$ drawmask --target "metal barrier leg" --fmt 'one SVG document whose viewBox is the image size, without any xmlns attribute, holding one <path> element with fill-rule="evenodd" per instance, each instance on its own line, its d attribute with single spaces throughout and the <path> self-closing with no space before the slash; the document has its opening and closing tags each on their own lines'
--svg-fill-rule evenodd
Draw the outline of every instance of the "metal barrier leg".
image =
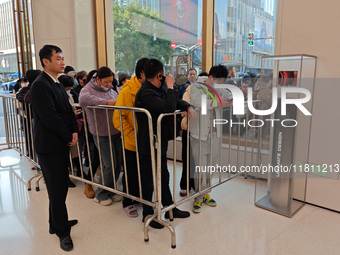
<svg viewBox="0 0 340 255">
<path fill-rule="evenodd" d="M 43 177 L 43 175 L 42 175 L 37 179 L 36 184 L 36 191 L 40 191 L 39 182 Z"/>
<path fill-rule="evenodd" d="M 144 224 L 144 241 L 146 242 L 150 241 L 149 240 L 148 228 L 152 220 L 154 220 L 156 216 L 156 214 L 152 215 L 146 216 Z"/>
<path fill-rule="evenodd" d="M 166 226 L 164 227 L 167 227 L 171 234 L 171 248 L 175 249 L 176 247 L 176 236 L 174 227 L 170 224 L 164 221 L 161 221 L 165 224 L 162 224 Z"/>
<path fill-rule="evenodd" d="M 31 191 L 31 184 L 32 180 L 41 176 L 43 175 L 40 173 L 38 173 L 30 177 L 27 183 L 28 185 L 28 191 Z"/>
<path fill-rule="evenodd" d="M 174 220 L 173 215 L 173 210 L 170 210 L 169 213 L 169 220 L 172 221 Z"/>
<path fill-rule="evenodd" d="M 155 215 L 150 215 L 145 218 L 144 227 L 144 241 L 146 242 L 150 241 L 149 240 L 148 228 L 152 220 L 155 220 L 160 224 L 164 226 L 170 231 L 171 237 L 171 248 L 175 249 L 176 247 L 176 236 L 174 227 L 169 223 L 163 220 L 157 220 L 156 218 L 157 214 L 153 214 Z M 170 210 L 169 213 L 170 218 L 173 220 L 172 210 Z"/>
</svg>

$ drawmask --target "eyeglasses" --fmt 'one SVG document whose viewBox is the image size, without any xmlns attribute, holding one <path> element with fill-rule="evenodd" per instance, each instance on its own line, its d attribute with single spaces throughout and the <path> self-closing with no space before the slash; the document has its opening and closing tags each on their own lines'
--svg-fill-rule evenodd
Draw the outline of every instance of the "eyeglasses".
<svg viewBox="0 0 340 255">
<path fill-rule="evenodd" d="M 84 79 L 82 80 L 84 84 L 85 83 L 87 82 L 87 79 Z"/>
</svg>

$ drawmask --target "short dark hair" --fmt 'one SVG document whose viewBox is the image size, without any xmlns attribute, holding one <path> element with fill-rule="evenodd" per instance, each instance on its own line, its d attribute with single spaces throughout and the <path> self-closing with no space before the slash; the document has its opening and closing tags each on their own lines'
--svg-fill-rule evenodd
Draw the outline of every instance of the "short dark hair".
<svg viewBox="0 0 340 255">
<path fill-rule="evenodd" d="M 80 81 L 84 76 L 88 76 L 87 75 L 86 71 L 81 71 L 76 74 L 76 79 L 79 83 L 79 79 Z"/>
<path fill-rule="evenodd" d="M 163 63 L 156 59 L 150 59 L 150 60 L 146 62 L 144 71 L 145 73 L 145 77 L 148 79 L 156 77 L 157 75 L 163 71 L 164 67 Z"/>
<path fill-rule="evenodd" d="M 195 71 L 197 75 L 197 70 L 195 68 L 191 68 L 187 71 L 187 75 L 189 75 L 190 71 Z"/>
<path fill-rule="evenodd" d="M 43 59 L 48 59 L 50 62 L 54 50 L 56 54 L 63 51 L 57 46 L 51 45 L 44 45 L 43 48 L 40 49 L 39 54 L 40 59 L 42 67 L 44 67 Z"/>
<path fill-rule="evenodd" d="M 75 69 L 71 66 L 66 66 L 64 70 L 64 73 L 67 74 L 68 72 L 75 71 Z"/>
<path fill-rule="evenodd" d="M 202 72 L 198 75 L 199 77 L 204 76 L 208 76 L 210 75 L 206 72 Z"/>
<path fill-rule="evenodd" d="M 137 78 L 140 79 L 141 79 L 141 72 L 144 71 L 145 73 L 145 64 L 151 59 L 147 58 L 143 58 L 139 60 L 138 61 L 136 65 L 135 72 Z"/>
<path fill-rule="evenodd" d="M 74 85 L 74 79 L 70 76 L 66 75 L 62 75 L 58 77 L 58 81 L 66 88 L 67 87 L 73 87 Z"/>
<path fill-rule="evenodd" d="M 112 72 L 110 68 L 104 66 L 100 68 L 99 68 L 97 72 L 97 76 L 99 79 L 103 79 L 104 78 L 113 76 L 114 78 L 114 73 Z"/>
<path fill-rule="evenodd" d="M 228 70 L 226 66 L 219 64 L 221 65 L 211 67 L 210 71 L 209 72 L 209 76 L 212 76 L 214 78 L 227 78 L 228 76 Z"/>
</svg>

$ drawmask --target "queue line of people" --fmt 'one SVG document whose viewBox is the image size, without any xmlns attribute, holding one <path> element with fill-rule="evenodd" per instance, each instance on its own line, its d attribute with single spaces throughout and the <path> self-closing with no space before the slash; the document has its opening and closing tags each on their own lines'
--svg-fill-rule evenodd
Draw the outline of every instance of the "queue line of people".
<svg viewBox="0 0 340 255">
<path fill-rule="evenodd" d="M 60 47 L 46 44 L 39 52 L 40 60 L 44 69 L 25 89 L 20 89 L 17 93 L 18 100 L 25 93 L 23 102 L 33 104 L 34 143 L 45 180 L 50 200 L 49 219 L 50 233 L 59 235 L 61 249 L 70 250 L 74 247 L 70 234 L 71 227 L 77 224 L 77 220 L 69 221 L 65 204 L 69 179 L 69 164 L 68 153 L 79 141 L 80 154 L 75 153 L 73 164 L 80 170 L 77 161 L 82 163 L 82 154 L 83 150 L 88 165 L 91 161 L 92 174 L 83 172 L 86 180 L 93 180 L 94 175 L 101 167 L 98 183 L 116 189 L 122 166 L 124 149 L 127 176 L 123 175 L 123 192 L 129 191 L 130 195 L 139 197 L 137 150 L 138 150 L 143 200 L 152 201 L 153 183 L 148 124 L 146 116 L 142 113 L 136 113 L 137 121 L 134 120 L 132 111 L 120 110 L 108 111 L 108 117 L 106 110 L 89 108 L 88 106 L 106 105 L 143 108 L 148 110 L 152 117 L 154 135 L 157 134 L 157 119 L 160 114 L 173 112 L 177 109 L 187 112 L 182 121 L 182 141 L 186 141 L 189 135 L 190 150 L 189 154 L 191 161 L 187 159 L 186 143 L 183 142 L 182 153 L 184 161 L 180 195 L 187 196 L 187 189 L 194 188 L 197 193 L 199 185 L 203 189 L 209 187 L 209 175 L 204 175 L 198 178 L 198 173 L 190 171 L 189 187 L 186 187 L 186 167 L 190 169 L 199 162 L 198 147 L 199 140 L 203 140 L 203 162 L 208 165 L 209 131 L 203 132 L 205 137 L 197 137 L 197 113 L 193 107 L 200 107 L 202 91 L 198 86 L 224 84 L 232 71 L 221 65 L 212 67 L 203 84 L 196 84 L 197 72 L 194 68 L 188 71 L 188 81 L 176 89 L 175 79 L 170 75 L 166 76 L 163 63 L 156 59 L 141 58 L 137 63 L 134 76 L 130 77 L 124 73 L 116 80 L 113 72 L 106 66 L 88 73 L 84 71 L 76 73 L 71 66 L 66 68 Z M 165 117 L 162 123 L 161 169 L 162 173 L 162 204 L 167 207 L 173 203 L 169 185 L 169 173 L 167 167 L 167 151 L 168 141 L 173 139 L 173 118 Z M 94 190 L 90 184 L 85 184 L 85 195 L 101 205 L 106 206 L 123 199 L 123 210 L 128 217 L 139 217 L 138 212 L 132 199 L 120 196 L 101 188 Z M 80 109 L 72 108 L 69 103 L 77 103 L 79 94 L 79 105 L 85 109 L 89 144 L 93 143 L 95 148 L 90 159 L 86 155 L 90 148 L 86 147 L 83 115 Z M 201 211 L 202 203 L 215 207 L 217 203 L 207 192 L 195 199 L 192 211 L 197 214 Z M 186 218 L 190 216 L 189 212 L 173 208 L 173 218 Z M 153 212 L 153 208 L 143 203 L 143 223 Z M 162 224 L 154 220 L 149 225 L 154 228 L 164 228 Z M 218 145 L 218 133 L 213 129 L 213 145 Z M 191 120 L 193 129 L 186 130 L 184 122 Z M 224 98 L 222 106 L 230 106 L 231 102 Z M 137 132 L 138 149 L 136 145 L 135 132 Z M 123 87 L 117 93 L 119 82 Z M 124 138 L 124 148 L 122 148 L 122 134 Z M 164 218 L 170 218 L 168 211 Z M 47 147 L 55 143 L 52 149 Z M 56 167 L 63 169 L 57 172 Z M 30 145 L 30 140 L 25 141 Z"/>
</svg>

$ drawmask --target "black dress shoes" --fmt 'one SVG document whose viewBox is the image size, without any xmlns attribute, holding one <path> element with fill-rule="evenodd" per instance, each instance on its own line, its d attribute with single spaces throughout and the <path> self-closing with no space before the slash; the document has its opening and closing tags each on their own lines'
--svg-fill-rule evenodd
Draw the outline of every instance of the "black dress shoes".
<svg viewBox="0 0 340 255">
<path fill-rule="evenodd" d="M 73 244 L 72 240 L 70 236 L 65 236 L 67 237 L 60 238 L 60 246 L 62 250 L 67 251 L 71 251 L 73 248 Z"/>
<path fill-rule="evenodd" d="M 182 211 L 177 208 L 173 208 L 172 210 L 173 214 L 173 218 L 188 218 L 190 215 L 190 213 L 186 211 Z M 166 212 L 165 214 L 165 218 L 168 219 L 169 219 L 169 212 Z"/>
<path fill-rule="evenodd" d="M 154 220 L 152 220 L 149 225 L 151 227 L 156 229 L 160 229 L 164 228 L 164 226 Z M 146 221 L 145 220 L 145 217 L 143 217 L 142 222 Z"/>
<path fill-rule="evenodd" d="M 68 223 L 70 227 L 72 227 L 78 223 L 78 220 L 69 220 Z M 56 233 L 54 229 L 50 227 L 49 232 L 51 234 L 55 234 Z"/>
</svg>

